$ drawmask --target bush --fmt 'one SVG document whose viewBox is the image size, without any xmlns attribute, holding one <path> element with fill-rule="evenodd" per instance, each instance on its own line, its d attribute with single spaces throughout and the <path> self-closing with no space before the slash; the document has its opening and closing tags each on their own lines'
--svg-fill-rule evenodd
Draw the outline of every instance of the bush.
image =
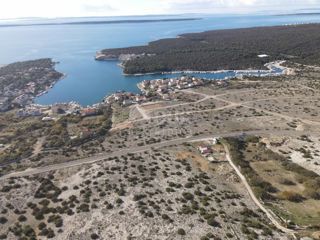
<svg viewBox="0 0 320 240">
<path fill-rule="evenodd" d="M 24 215 L 21 215 L 18 217 L 18 221 L 21 222 L 25 222 L 27 219 Z"/>
<path fill-rule="evenodd" d="M 55 235 L 54 231 L 50 228 L 48 230 L 47 238 L 54 238 L 55 236 Z"/>
<path fill-rule="evenodd" d="M 300 194 L 293 192 L 289 191 L 286 191 L 282 192 L 279 196 L 281 199 L 293 202 L 302 202 L 304 200 L 303 196 L 300 195 Z"/>
<path fill-rule="evenodd" d="M 0 217 L 0 224 L 4 224 L 7 223 L 8 219 L 7 221 L 7 218 L 3 217 Z"/>
<path fill-rule="evenodd" d="M 134 201 L 138 201 L 146 197 L 146 195 L 142 194 L 138 194 L 134 195 L 133 199 Z"/>
<path fill-rule="evenodd" d="M 170 218 L 167 214 L 162 214 L 162 219 L 167 220 L 171 219 Z"/>
<path fill-rule="evenodd" d="M 191 188 L 195 185 L 191 182 L 188 182 L 183 186 L 186 188 Z"/>
<path fill-rule="evenodd" d="M 1 234 L 0 237 L 1 240 L 3 239 L 7 239 L 7 235 L 5 234 Z"/>
<path fill-rule="evenodd" d="M 188 192 L 184 192 L 183 194 L 182 192 L 183 197 L 187 200 L 189 200 L 189 201 L 194 199 L 194 198 L 193 194 L 192 194 Z"/>
<path fill-rule="evenodd" d="M 186 233 L 184 229 L 180 228 L 179 228 L 177 232 L 179 234 L 177 235 L 182 235 L 182 236 L 186 235 Z"/>
<path fill-rule="evenodd" d="M 38 228 L 40 230 L 44 229 L 45 227 L 46 229 L 46 224 L 44 222 L 40 222 L 42 223 L 39 223 Z"/>
<path fill-rule="evenodd" d="M 217 222 L 213 216 L 209 217 L 207 220 L 207 224 L 213 227 L 220 227 L 221 226 L 219 222 Z"/>
<path fill-rule="evenodd" d="M 320 194 L 319 190 L 311 189 L 305 189 L 304 191 L 304 195 L 308 197 L 316 200 L 320 200 Z"/>
<path fill-rule="evenodd" d="M 81 204 L 78 208 L 79 211 L 85 212 L 89 212 L 90 208 L 89 210 L 89 205 L 87 204 Z"/>
<path fill-rule="evenodd" d="M 94 240 L 99 238 L 99 237 L 96 233 L 92 233 L 94 234 L 91 234 L 91 239 L 95 239 Z"/>
<path fill-rule="evenodd" d="M 284 185 L 292 186 L 296 185 L 294 182 L 288 179 L 284 179 L 279 182 Z"/>
<path fill-rule="evenodd" d="M 23 230 L 23 234 L 26 236 L 30 237 L 30 239 L 35 239 L 35 232 L 31 226 L 27 225 L 25 226 L 24 226 Z"/>
<path fill-rule="evenodd" d="M 121 204 L 123 203 L 123 200 L 120 198 L 119 197 L 116 201 L 116 203 L 120 205 Z"/>
</svg>

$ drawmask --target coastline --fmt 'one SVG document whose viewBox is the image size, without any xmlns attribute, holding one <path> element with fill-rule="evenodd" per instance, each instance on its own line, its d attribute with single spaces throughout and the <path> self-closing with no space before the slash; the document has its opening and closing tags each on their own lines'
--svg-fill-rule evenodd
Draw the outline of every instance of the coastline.
<svg viewBox="0 0 320 240">
<path fill-rule="evenodd" d="M 60 81 L 64 79 L 68 76 L 66 73 L 62 73 L 61 72 L 62 76 L 61 78 L 54 81 L 48 86 L 47 85 L 46 89 L 35 96 L 32 101 L 34 102 L 34 99 L 38 97 L 42 96 L 48 93 L 49 90 L 53 88 L 55 84 L 56 84 Z"/>
<path fill-rule="evenodd" d="M 211 74 L 228 73 L 232 72 L 236 75 L 223 78 L 218 79 L 208 78 L 201 78 L 203 79 L 211 81 L 227 80 L 235 77 L 248 76 L 258 76 L 262 77 L 273 76 L 278 76 L 288 74 L 292 74 L 295 70 L 281 65 L 287 61 L 282 60 L 266 63 L 265 66 L 270 70 L 254 70 L 250 69 L 244 70 L 229 70 L 207 71 L 190 71 L 192 70 L 180 71 L 164 72 L 133 74 L 122 74 L 128 76 L 142 76 L 153 75 L 186 74 Z M 53 83 L 44 91 L 39 95 L 35 96 L 32 101 L 34 105 L 34 99 L 43 95 L 47 94 L 50 89 L 54 87 L 57 82 L 67 77 L 67 74 L 63 74 L 63 76 L 59 79 Z M 144 94 L 140 86 L 143 80 L 136 84 L 141 94 Z M 105 96 L 104 99 L 109 97 L 116 93 L 116 91 Z M 37 104 L 43 106 L 51 106 L 55 104 L 53 104 Z M 93 104 L 88 106 L 92 106 L 103 102 L 103 100 Z M 153 79 L 151 80 L 145 80 L 148 81 L 157 80 Z M 279 71 L 275 71 L 276 68 Z M 74 102 L 73 100 L 69 103 Z M 62 102 L 57 102 L 57 104 Z M 81 106 L 84 107 L 86 106 Z"/>
<path fill-rule="evenodd" d="M 290 60 L 290 57 L 283 56 L 295 56 L 298 62 L 305 58 L 291 50 L 289 42 L 293 41 L 299 48 L 299 52 L 306 51 L 311 53 L 318 50 L 318 45 L 314 44 L 310 45 L 308 40 L 319 41 L 315 33 L 320 29 L 320 23 L 310 23 L 292 23 L 278 24 L 267 26 L 257 26 L 217 29 L 196 32 L 178 34 L 174 37 L 169 39 L 165 38 L 152 41 L 142 45 L 118 48 L 107 48 L 96 52 L 95 60 L 99 61 L 118 60 L 120 65 L 125 71 L 125 76 L 134 76 L 163 74 L 188 73 L 192 74 L 201 73 L 217 73 L 217 70 L 224 72 L 230 70 L 223 70 L 230 68 L 237 72 L 244 71 L 238 69 L 257 68 L 254 71 L 258 68 L 264 69 L 263 65 L 269 61 L 286 60 Z M 259 41 L 267 40 L 272 36 L 262 49 L 255 47 Z M 197 52 L 197 46 L 202 45 L 206 50 L 200 56 Z M 262 60 L 259 56 L 267 53 L 268 59 Z M 285 39 L 283 45 L 277 43 L 277 39 Z M 238 44 L 236 49 L 231 48 L 234 40 Z M 310 58 L 304 60 L 313 63 L 314 59 Z M 239 52 L 246 52 L 248 56 L 242 56 Z M 183 50 L 186 45 L 189 49 L 187 53 Z M 307 37 L 301 38 L 296 37 L 301 34 Z M 227 51 L 229 56 L 223 55 L 223 51 Z M 181 69 L 178 71 L 170 71 L 174 69 Z M 194 69 L 202 69 L 203 71 L 198 71 Z M 212 66 L 217 67 L 212 71 Z M 155 55 L 149 58 L 148 55 Z M 224 47 L 231 46 L 230 49 Z M 191 65 L 193 69 L 188 69 Z M 162 71 L 168 69 L 168 72 Z"/>
<path fill-rule="evenodd" d="M 207 71 L 187 70 L 176 71 L 162 72 L 157 72 L 143 73 L 129 74 L 123 73 L 124 76 L 135 76 L 154 75 L 160 75 L 181 74 L 213 74 L 224 73 L 233 72 L 237 74 L 243 74 L 245 75 L 246 73 L 253 74 L 255 73 L 260 74 L 258 73 L 272 74 L 274 67 L 283 71 L 287 69 L 287 68 L 280 65 L 287 61 L 282 60 L 280 61 L 276 61 L 265 64 L 264 66 L 268 68 L 269 70 L 258 69 L 254 69 L 234 70 L 219 70 Z M 118 66 L 122 67 L 121 63 L 119 63 Z"/>
</svg>

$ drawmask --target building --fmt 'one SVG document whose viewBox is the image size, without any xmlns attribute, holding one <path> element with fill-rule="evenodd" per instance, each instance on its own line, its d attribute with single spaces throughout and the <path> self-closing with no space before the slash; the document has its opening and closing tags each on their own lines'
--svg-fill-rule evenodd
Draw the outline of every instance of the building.
<svg viewBox="0 0 320 240">
<path fill-rule="evenodd" d="M 41 109 L 30 107 L 31 108 L 27 108 L 18 110 L 16 115 L 19 117 L 23 117 L 36 116 L 42 116 L 43 113 L 42 113 Z"/>
<path fill-rule="evenodd" d="M 0 111 L 3 112 L 9 110 L 10 106 L 9 98 L 7 97 L 0 97 Z"/>
<path fill-rule="evenodd" d="M 213 153 L 212 148 L 209 146 L 199 146 L 198 148 L 199 152 L 203 155 L 207 155 Z"/>
<path fill-rule="evenodd" d="M 54 121 L 54 118 L 50 117 L 44 117 L 43 116 L 42 121 Z"/>
<path fill-rule="evenodd" d="M 85 117 L 98 115 L 99 113 L 99 109 L 95 108 L 85 108 L 80 111 L 81 115 L 81 116 Z"/>
<path fill-rule="evenodd" d="M 133 104 L 134 102 L 130 99 L 125 99 L 124 101 L 123 99 L 122 105 L 124 106 L 128 106 Z"/>
</svg>

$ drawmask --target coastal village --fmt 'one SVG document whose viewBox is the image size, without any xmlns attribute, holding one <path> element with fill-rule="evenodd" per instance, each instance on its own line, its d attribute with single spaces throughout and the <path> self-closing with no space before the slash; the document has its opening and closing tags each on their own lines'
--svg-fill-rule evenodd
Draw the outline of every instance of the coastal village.
<svg viewBox="0 0 320 240">
<path fill-rule="evenodd" d="M 204 85 L 206 81 L 193 77 L 183 76 L 181 77 L 168 79 L 146 80 L 137 85 L 141 91 L 141 94 L 136 94 L 128 92 L 118 92 L 106 97 L 103 102 L 91 106 L 83 107 L 79 104 L 75 102 L 63 103 L 59 103 L 45 106 L 31 103 L 19 109 L 17 112 L 17 117 L 39 116 L 43 116 L 43 121 L 54 120 L 60 116 L 69 114 L 76 115 L 80 115 L 84 117 L 98 115 L 100 107 L 107 104 L 112 104 L 116 103 L 124 107 L 149 101 L 162 99 L 163 100 L 171 100 L 172 95 L 175 91 Z M 226 85 L 228 81 L 222 80 L 217 80 L 215 84 L 222 85 Z"/>
<path fill-rule="evenodd" d="M 172 94 L 176 91 L 184 89 L 193 88 L 199 86 L 205 85 L 205 80 L 203 79 L 187 76 L 182 76 L 180 77 L 167 79 L 145 80 L 138 84 L 138 88 L 139 88 L 142 94 L 136 94 L 124 92 L 119 92 L 111 95 L 105 98 L 105 102 L 110 104 L 114 103 L 118 103 L 123 106 L 127 106 L 132 104 L 141 103 L 154 99 L 161 100 L 172 100 Z M 216 80 L 215 83 L 219 85 L 227 84 L 227 80 Z"/>
<path fill-rule="evenodd" d="M 100 111 L 99 110 L 101 106 L 110 105 L 117 103 L 121 106 L 126 107 L 135 104 L 140 104 L 151 101 L 158 100 L 168 101 L 174 99 L 174 93 L 184 89 L 188 89 L 205 85 L 208 81 L 212 80 L 198 78 L 193 76 L 183 75 L 184 76 L 173 78 L 169 78 L 150 80 L 145 80 L 137 84 L 137 85 L 141 92 L 138 94 L 124 91 L 120 91 L 105 97 L 102 102 L 91 106 L 82 107 L 81 105 L 75 102 L 63 103 L 58 103 L 51 105 L 46 105 L 46 106 L 33 103 L 35 88 L 35 82 L 28 83 L 23 89 L 13 93 L 18 96 L 11 102 L 20 108 L 17 112 L 17 117 L 43 116 L 43 120 L 46 121 L 58 119 L 61 116 L 70 114 L 74 115 L 89 116 L 99 115 Z M 9 109 L 9 98 L 3 97 L 0 100 L 0 111 L 5 111 Z M 229 83 L 229 78 L 213 81 L 214 84 L 221 87 L 226 87 Z M 241 74 L 236 77 L 242 80 L 243 74 Z M 51 85 L 45 89 L 53 87 Z M 288 74 L 286 70 L 284 73 Z"/>
<path fill-rule="evenodd" d="M 39 96 L 46 93 L 49 89 L 53 87 L 56 82 L 63 77 L 63 74 L 56 71 L 54 67 L 56 63 L 51 60 L 53 59 L 40 59 L 38 60 L 14 63 L 0 68 L 0 112 L 4 112 L 16 107 L 23 108 L 33 103 L 34 99 Z"/>
<path fill-rule="evenodd" d="M 19 117 L 25 117 L 34 116 L 43 117 L 43 121 L 50 121 L 59 119 L 62 116 L 70 114 L 73 115 L 90 116 L 99 115 L 101 107 L 107 105 L 118 104 L 123 107 L 146 102 L 163 100 L 164 101 L 174 100 L 176 92 L 186 89 L 205 85 L 209 81 L 217 86 L 226 87 L 229 83 L 230 78 L 212 81 L 209 79 L 205 79 L 192 76 L 192 72 L 186 72 L 180 74 L 189 74 L 176 77 L 151 80 L 145 80 L 137 84 L 141 93 L 133 93 L 120 91 L 105 97 L 103 101 L 94 105 L 84 107 L 75 102 L 63 103 L 58 103 L 51 105 L 45 105 L 34 104 L 34 99 L 39 96 L 48 92 L 63 75 L 54 69 L 55 63 L 50 59 L 40 59 L 38 60 L 11 64 L 1 68 L 1 80 L 6 83 L 10 82 L 14 79 L 21 79 L 15 84 L 6 84 L 4 87 L 0 86 L 0 111 L 4 112 L 14 108 L 18 108 L 16 115 Z M 269 69 L 264 71 L 257 71 L 257 74 L 270 75 L 287 74 L 291 74 L 290 69 L 280 65 L 284 62 L 273 62 L 266 65 Z M 244 75 L 250 75 L 255 71 L 235 71 L 236 78 L 242 79 Z M 273 72 L 274 68 L 281 70 L 280 72 Z"/>
</svg>

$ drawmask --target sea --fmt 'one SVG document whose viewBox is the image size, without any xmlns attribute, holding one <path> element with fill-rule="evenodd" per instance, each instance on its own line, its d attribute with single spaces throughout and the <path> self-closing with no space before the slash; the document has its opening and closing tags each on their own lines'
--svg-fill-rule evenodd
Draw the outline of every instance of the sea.
<svg viewBox="0 0 320 240">
<path fill-rule="evenodd" d="M 19 20 L 19 23 L 28 23 L 28 26 L 20 26 L 4 27 L 3 24 L 8 24 L 8 21 L 0 21 L 0 65 L 7 64 L 14 62 L 42 58 L 51 58 L 58 63 L 55 69 L 67 75 L 45 94 L 35 99 L 35 103 L 44 104 L 55 104 L 53 103 L 75 101 L 84 106 L 100 102 L 105 96 L 118 91 L 127 91 L 138 93 L 137 83 L 146 80 L 168 77 L 173 75 L 156 75 L 124 76 L 122 70 L 118 65 L 118 61 L 95 61 L 94 57 L 97 51 L 107 48 L 115 48 L 144 45 L 149 42 L 164 38 L 173 38 L 183 33 L 200 32 L 208 30 L 242 28 L 260 26 L 269 26 L 320 22 L 320 14 L 263 15 L 187 15 L 165 16 L 112 17 L 59 19 L 37 19 Z M 124 22 L 96 24 L 87 24 L 91 21 L 138 20 L 147 20 L 181 18 L 189 17 L 201 18 L 193 21 L 133 22 Z M 211 79 L 221 79 L 232 76 L 234 72 L 214 73 L 193 74 L 199 77 Z M 36 23 L 58 23 L 67 21 L 86 22 L 86 24 L 57 25 L 29 25 Z"/>
</svg>

